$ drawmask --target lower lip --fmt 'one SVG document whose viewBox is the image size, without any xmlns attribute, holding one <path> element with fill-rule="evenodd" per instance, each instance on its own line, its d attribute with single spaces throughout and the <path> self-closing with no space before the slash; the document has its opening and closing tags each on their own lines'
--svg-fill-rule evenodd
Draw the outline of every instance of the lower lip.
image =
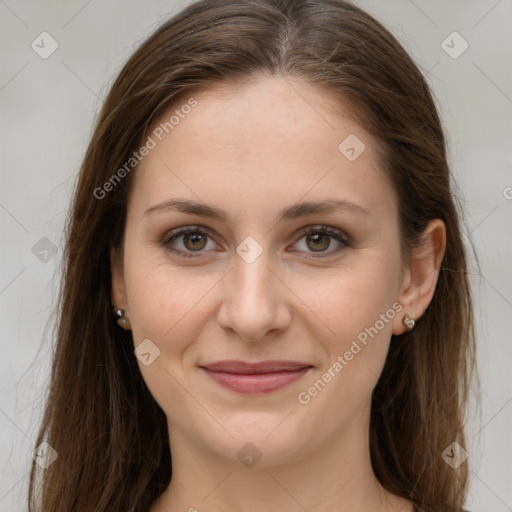
<svg viewBox="0 0 512 512">
<path fill-rule="evenodd" d="M 203 367 L 203 369 L 212 379 L 222 386 L 236 392 L 247 394 L 268 393 L 281 389 L 292 383 L 300 378 L 312 368 L 310 367 L 292 371 L 284 371 L 261 374 L 238 374 L 213 371 Z"/>
</svg>

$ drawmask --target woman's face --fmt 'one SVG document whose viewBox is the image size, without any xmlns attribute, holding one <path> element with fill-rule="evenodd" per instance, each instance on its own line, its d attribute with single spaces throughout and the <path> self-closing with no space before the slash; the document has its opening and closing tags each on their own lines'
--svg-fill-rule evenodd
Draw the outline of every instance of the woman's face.
<svg viewBox="0 0 512 512">
<path fill-rule="evenodd" d="M 371 395 L 384 364 L 392 333 L 402 333 L 401 321 L 405 311 L 399 303 L 402 277 L 396 196 L 379 166 L 375 142 L 359 124 L 333 111 L 343 106 L 337 98 L 320 89 L 295 80 L 272 77 L 244 85 L 220 84 L 176 105 L 153 126 L 151 149 L 136 169 L 129 201 L 122 262 L 114 263 L 113 300 L 124 308 L 130 320 L 142 377 L 168 418 L 171 442 L 178 437 L 206 451 L 243 463 L 260 458 L 259 465 L 274 465 L 304 457 L 338 439 L 341 434 L 358 439 L 367 437 Z M 283 363 L 255 369 L 249 364 L 270 361 Z M 302 203 L 327 205 L 324 210 L 300 207 Z M 166 132 L 159 125 L 175 114 Z M 240 366 L 228 363 L 215 367 L 215 363 L 242 361 Z M 188 203 L 196 205 L 190 214 Z"/>
</svg>

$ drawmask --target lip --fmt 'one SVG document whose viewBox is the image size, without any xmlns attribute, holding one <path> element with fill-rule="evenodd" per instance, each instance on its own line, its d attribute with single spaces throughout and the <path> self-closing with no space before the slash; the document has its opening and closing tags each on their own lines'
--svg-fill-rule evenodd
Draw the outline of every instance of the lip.
<svg viewBox="0 0 512 512">
<path fill-rule="evenodd" d="M 269 393 L 284 388 L 300 378 L 313 367 L 311 364 L 294 361 L 285 361 L 271 360 L 253 363 L 237 360 L 231 360 L 207 364 L 200 367 L 209 377 L 222 386 L 236 392 L 247 394 Z"/>
</svg>

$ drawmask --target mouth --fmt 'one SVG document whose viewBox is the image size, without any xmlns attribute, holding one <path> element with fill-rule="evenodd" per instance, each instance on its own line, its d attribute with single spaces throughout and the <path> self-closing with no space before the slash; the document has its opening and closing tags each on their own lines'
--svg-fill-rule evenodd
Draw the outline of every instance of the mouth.
<svg viewBox="0 0 512 512">
<path fill-rule="evenodd" d="M 245 394 L 269 393 L 284 388 L 299 379 L 313 367 L 309 364 L 295 361 L 264 361 L 257 363 L 252 363 L 236 360 L 230 361 L 222 361 L 205 365 L 200 367 L 210 378 L 220 385 L 233 391 Z"/>
</svg>

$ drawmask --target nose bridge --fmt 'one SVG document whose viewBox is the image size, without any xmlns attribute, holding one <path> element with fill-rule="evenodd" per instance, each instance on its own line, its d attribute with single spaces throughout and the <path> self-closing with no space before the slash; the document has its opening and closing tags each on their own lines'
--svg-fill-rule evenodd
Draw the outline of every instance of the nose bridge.
<svg viewBox="0 0 512 512">
<path fill-rule="evenodd" d="M 234 260 L 234 268 L 226 277 L 223 286 L 222 304 L 219 313 L 219 323 L 222 327 L 232 329 L 245 339 L 260 340 L 269 330 L 283 329 L 289 319 L 286 306 L 283 302 L 282 290 L 278 290 L 280 283 L 269 267 L 271 263 L 268 256 L 268 250 L 259 249 L 249 240 L 246 247 L 243 241 L 238 248 Z"/>
<path fill-rule="evenodd" d="M 238 300 L 249 303 L 254 302 L 265 302 L 271 298 L 270 288 L 272 287 L 271 279 L 272 274 L 269 268 L 270 262 L 267 252 L 257 257 L 254 261 L 248 261 L 241 257 L 235 258 L 234 281 L 234 291 L 238 296 Z"/>
</svg>

